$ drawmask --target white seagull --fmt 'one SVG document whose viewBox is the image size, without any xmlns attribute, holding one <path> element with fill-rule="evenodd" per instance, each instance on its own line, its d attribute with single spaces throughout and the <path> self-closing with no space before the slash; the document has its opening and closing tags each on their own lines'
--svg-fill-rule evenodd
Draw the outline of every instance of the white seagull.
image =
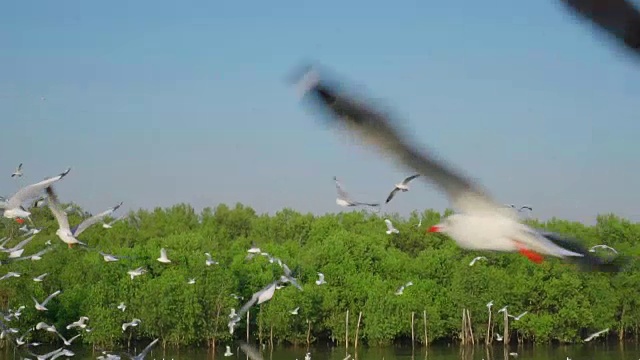
<svg viewBox="0 0 640 360">
<path fill-rule="evenodd" d="M 228 324 L 229 330 L 232 335 L 236 323 L 239 322 L 243 315 L 255 304 L 260 304 L 269 300 L 274 296 L 275 290 L 276 285 L 280 282 L 280 279 L 272 282 L 257 292 L 253 294 L 250 300 L 242 306 L 238 312 L 231 319 Z"/>
<path fill-rule="evenodd" d="M 4 209 L 3 217 L 11 219 L 18 218 L 25 218 L 30 219 L 31 213 L 25 209 L 22 205 L 24 202 L 39 196 L 47 187 L 60 180 L 68 174 L 71 168 L 69 168 L 59 175 L 49 178 L 37 183 L 22 188 L 6 201 L 0 202 L 0 209 Z"/>
<path fill-rule="evenodd" d="M 168 259 L 166 250 L 165 248 L 161 248 L 160 253 L 160 257 L 156 260 L 162 263 L 171 263 L 171 260 Z"/>
<path fill-rule="evenodd" d="M 230 315 L 229 313 L 229 318 L 235 318 L 233 317 L 237 316 L 235 308 L 231 308 Z"/>
<path fill-rule="evenodd" d="M 487 258 L 483 256 L 478 256 L 480 257 L 475 257 L 469 264 L 469 266 L 473 266 L 477 261 L 482 260 L 487 260 Z"/>
<path fill-rule="evenodd" d="M 385 203 L 389 203 L 398 191 L 406 192 L 410 190 L 408 185 L 410 181 L 420 176 L 420 174 L 416 174 L 406 178 L 400 183 L 395 185 L 394 189 L 391 191 L 386 200 Z"/>
<path fill-rule="evenodd" d="M 294 308 L 296 309 L 290 311 L 290 314 L 293 315 L 298 315 L 299 307 Z"/>
<path fill-rule="evenodd" d="M 23 176 L 22 167 L 23 167 L 23 163 L 20 163 L 14 173 L 12 173 L 11 177 L 17 177 L 19 178 Z"/>
<path fill-rule="evenodd" d="M 605 249 L 609 250 L 617 254 L 619 252 L 613 248 L 607 245 L 602 244 L 600 245 L 596 245 L 590 248 L 589 251 L 590 252 L 595 252 L 597 248 Z"/>
<path fill-rule="evenodd" d="M 78 334 L 68 340 L 65 338 L 59 333 L 56 334 L 63 340 L 63 341 L 66 346 L 71 346 L 73 341 L 77 338 L 81 336 L 81 334 Z"/>
<path fill-rule="evenodd" d="M 103 222 L 102 227 L 106 229 L 111 229 L 115 223 L 125 218 L 126 216 L 127 215 L 123 215 L 108 223 Z"/>
<path fill-rule="evenodd" d="M 195 278 L 191 278 L 188 280 L 188 284 L 192 284 L 191 285 L 196 283 L 196 282 Z"/>
<path fill-rule="evenodd" d="M 125 311 L 126 307 L 125 303 L 123 302 L 121 302 L 117 307 L 117 309 L 119 309 L 123 312 Z"/>
<path fill-rule="evenodd" d="M 343 188 L 341 184 L 338 180 L 336 176 L 334 176 L 333 179 L 335 181 L 335 185 L 337 190 L 338 196 L 336 199 L 336 203 L 340 206 L 346 207 L 363 206 L 377 207 L 380 205 L 377 203 L 367 203 L 359 202 L 351 200 L 347 192 Z"/>
<path fill-rule="evenodd" d="M 90 217 L 73 228 L 70 228 L 67 214 L 61 207 L 56 194 L 51 185 L 46 190 L 48 197 L 48 205 L 57 220 L 59 228 L 56 231 L 56 235 L 71 248 L 75 244 L 87 245 L 78 240 L 77 237 L 83 232 L 91 226 L 97 223 L 107 216 L 111 214 L 119 208 L 123 204 L 121 203 L 99 214 Z"/>
<path fill-rule="evenodd" d="M 218 262 L 213 260 L 211 255 L 209 254 L 211 253 L 205 253 L 206 257 L 206 261 L 205 262 L 206 266 L 209 266 L 218 264 Z"/>
<path fill-rule="evenodd" d="M 491 309 L 493 305 L 493 300 L 492 300 L 486 304 L 486 307 L 489 309 Z"/>
<path fill-rule="evenodd" d="M 79 320 L 67 325 L 66 329 L 70 329 L 78 327 L 82 329 L 86 328 L 86 323 L 89 319 L 89 318 L 85 316 L 81 316 Z"/>
<path fill-rule="evenodd" d="M 144 267 L 139 267 L 139 268 L 132 270 L 130 270 L 127 272 L 130 276 L 132 281 L 134 278 L 135 277 L 140 276 L 146 273 L 147 272 L 145 268 Z"/>
<path fill-rule="evenodd" d="M 134 327 L 138 326 L 138 324 L 142 321 L 139 319 L 134 318 L 131 322 L 125 323 L 122 324 L 122 331 L 124 332 L 129 327 Z"/>
<path fill-rule="evenodd" d="M 318 272 L 319 279 L 314 282 L 318 285 L 326 284 L 325 277 L 323 273 Z"/>
<path fill-rule="evenodd" d="M 104 257 L 103 258 L 105 262 L 112 262 L 119 261 L 119 257 L 117 257 L 113 255 L 99 251 L 99 254 Z"/>
<path fill-rule="evenodd" d="M 386 233 L 388 234 L 397 233 L 395 234 L 399 233 L 399 230 L 398 230 L 394 227 L 392 223 L 389 219 L 385 219 L 384 221 L 387 227 L 387 229 Z"/>
<path fill-rule="evenodd" d="M 586 342 L 588 342 L 597 337 L 602 335 L 603 334 L 608 332 L 609 330 L 609 328 L 607 328 L 603 330 L 592 334 L 588 336 L 588 337 L 583 340 Z"/>
<path fill-rule="evenodd" d="M 403 285 L 399 288 L 398 289 L 395 293 L 395 295 L 402 295 L 405 288 L 406 288 L 413 285 L 414 284 L 410 281 Z"/>
<path fill-rule="evenodd" d="M 508 307 L 508 305 L 506 306 L 502 307 L 504 308 L 499 309 L 497 313 L 506 312 Z"/>
<path fill-rule="evenodd" d="M 13 277 L 20 277 L 21 275 L 20 273 L 14 272 L 9 272 L 1 277 L 0 276 L 0 281 L 6 279 Z"/>
<path fill-rule="evenodd" d="M 621 267 L 611 261 L 607 261 L 588 255 L 588 251 L 577 242 L 561 238 L 556 234 L 538 231 L 522 223 L 516 211 L 497 202 L 482 188 L 445 163 L 436 158 L 432 153 L 415 147 L 403 132 L 397 128 L 390 117 L 374 109 L 364 102 L 338 92 L 327 82 L 321 82 L 317 72 L 312 70 L 303 76 L 306 90 L 306 97 L 311 97 L 333 113 L 334 119 L 350 131 L 360 136 L 364 143 L 374 146 L 386 155 L 393 156 L 397 161 L 406 165 L 430 180 L 447 195 L 452 206 L 458 212 L 445 218 L 441 223 L 431 227 L 428 231 L 445 233 L 455 240 L 459 246 L 466 249 L 511 252 L 520 252 L 534 262 L 542 261 L 541 253 L 562 258 L 569 257 L 584 268 L 593 269 L 619 271 Z M 309 81 L 311 71 L 317 75 Z"/>
<path fill-rule="evenodd" d="M 227 345 L 226 348 L 226 352 L 225 350 L 224 356 L 227 357 L 231 356 L 234 354 L 231 351 L 230 346 Z"/>
<path fill-rule="evenodd" d="M 512 318 L 516 321 L 518 321 L 529 312 L 527 311 L 524 312 L 517 316 L 515 316 L 508 314 L 507 316 Z"/>
<path fill-rule="evenodd" d="M 36 310 L 41 311 L 45 311 L 48 309 L 45 307 L 48 302 L 56 296 L 60 294 L 61 292 L 62 291 L 58 290 L 57 291 L 51 294 L 41 303 L 40 303 L 32 296 L 33 301 L 35 302 L 35 306 Z"/>
<path fill-rule="evenodd" d="M 130 354 L 126 353 L 131 360 L 144 360 L 144 359 L 150 351 L 153 346 L 159 341 L 159 337 L 147 345 L 139 354 L 134 356 Z"/>
<path fill-rule="evenodd" d="M 42 282 L 44 278 L 45 277 L 49 274 L 48 273 L 44 273 L 38 276 L 33 278 L 33 281 L 38 282 Z"/>
</svg>

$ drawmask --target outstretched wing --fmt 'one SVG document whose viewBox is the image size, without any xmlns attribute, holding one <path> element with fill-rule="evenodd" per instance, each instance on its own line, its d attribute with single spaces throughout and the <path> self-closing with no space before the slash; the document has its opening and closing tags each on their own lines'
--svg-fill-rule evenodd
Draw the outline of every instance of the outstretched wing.
<svg viewBox="0 0 640 360">
<path fill-rule="evenodd" d="M 337 177 L 334 176 L 333 178 L 335 182 L 336 188 L 338 195 L 338 197 L 344 200 L 348 200 L 349 199 L 349 195 L 348 194 L 343 188 L 341 184 L 338 180 Z"/>
<path fill-rule="evenodd" d="M 58 175 L 44 180 L 35 184 L 29 185 L 21 189 L 12 196 L 9 200 L 7 204 L 7 208 L 16 208 L 22 205 L 26 201 L 36 197 L 44 191 L 48 187 L 52 184 L 58 181 L 68 174 L 70 170 L 70 168 Z"/>
<path fill-rule="evenodd" d="M 411 181 L 416 178 L 420 176 L 420 174 L 417 174 L 410 176 L 404 179 L 402 182 L 403 185 L 406 185 Z"/>
<path fill-rule="evenodd" d="M 154 339 L 151 343 L 147 345 L 142 352 L 135 357 L 137 359 L 144 359 L 144 358 L 151 349 L 159 340 L 159 338 Z"/>
<path fill-rule="evenodd" d="M 123 203 L 124 202 L 120 202 L 119 204 L 103 212 L 89 218 L 85 220 L 76 227 L 74 228 L 72 232 L 75 237 L 79 236 L 81 233 L 91 226 L 97 223 L 114 212 L 119 208 L 120 208 Z"/>
<path fill-rule="evenodd" d="M 41 304 L 43 306 L 44 306 L 54 297 L 61 293 L 61 290 L 57 290 L 57 291 L 49 295 Z"/>
<path fill-rule="evenodd" d="M 56 219 L 58 223 L 59 228 L 62 229 L 70 230 L 68 219 L 66 212 L 61 208 L 57 196 L 54 191 L 52 186 L 46 187 L 46 191 L 48 198 L 48 206 Z"/>
<path fill-rule="evenodd" d="M 391 200 L 399 190 L 398 188 L 394 188 L 390 193 L 387 198 L 385 202 L 385 203 L 389 203 Z"/>
<path fill-rule="evenodd" d="M 394 228 L 392 223 L 389 219 L 385 219 L 384 221 L 386 225 L 388 230 L 393 230 Z"/>
</svg>

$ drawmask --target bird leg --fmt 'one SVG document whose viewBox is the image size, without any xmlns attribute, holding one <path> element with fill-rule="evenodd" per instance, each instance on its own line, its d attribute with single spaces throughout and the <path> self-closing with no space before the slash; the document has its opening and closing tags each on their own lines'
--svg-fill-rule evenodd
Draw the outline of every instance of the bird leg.
<svg viewBox="0 0 640 360">
<path fill-rule="evenodd" d="M 541 264 L 543 260 L 543 256 L 525 247 L 521 242 L 514 240 L 516 246 L 521 254 L 526 257 L 531 261 L 537 264 Z"/>
</svg>

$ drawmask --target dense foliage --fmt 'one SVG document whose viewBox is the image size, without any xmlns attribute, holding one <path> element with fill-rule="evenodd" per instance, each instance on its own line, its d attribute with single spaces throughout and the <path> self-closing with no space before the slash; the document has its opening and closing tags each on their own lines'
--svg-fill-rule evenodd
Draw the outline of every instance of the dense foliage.
<svg viewBox="0 0 640 360">
<path fill-rule="evenodd" d="M 85 314 L 93 331 L 83 334 L 83 342 L 105 345 L 140 338 L 161 338 L 166 344 L 206 344 L 229 341 L 228 315 L 231 308 L 239 309 L 244 302 L 231 296 L 232 292 L 246 298 L 283 273 L 280 268 L 261 255 L 247 261 L 247 250 L 254 244 L 288 264 L 304 288 L 302 292 L 290 286 L 277 290 L 272 300 L 251 309 L 251 337 L 268 341 L 271 330 L 275 342 L 305 343 L 310 322 L 312 342 L 326 341 L 345 342 L 345 311 L 350 310 L 350 342 L 356 332 L 357 315 L 362 312 L 359 344 L 380 345 L 410 337 L 411 311 L 416 313 L 415 337 L 424 342 L 422 314 L 426 310 L 428 342 L 459 339 L 462 309 L 470 309 L 475 337 L 483 338 L 487 330 L 487 302 L 494 300 L 495 310 L 507 304 L 511 313 L 530 312 L 526 317 L 510 323 L 513 338 L 539 342 L 578 340 L 591 332 L 611 327 L 610 337 L 624 338 L 638 336 L 640 320 L 640 270 L 637 264 L 622 274 L 584 273 L 556 259 L 547 259 L 538 266 L 519 254 L 464 251 L 443 235 L 425 234 L 426 229 L 440 220 L 438 212 L 413 213 L 408 221 L 389 215 L 400 233 L 387 236 L 383 218 L 363 211 L 316 216 L 285 209 L 272 216 L 256 214 L 253 209 L 238 204 L 233 210 L 224 204 L 199 214 L 187 205 L 134 213 L 108 230 L 97 224 L 81 235 L 79 239 L 108 253 L 129 257 L 107 264 L 99 254 L 77 248 L 69 249 L 55 235 L 56 223 L 47 207 L 32 209 L 36 226 L 46 228 L 27 245 L 24 255 L 36 253 L 48 239 L 58 246 L 39 261 L 28 260 L 3 265 L 1 275 L 12 270 L 23 275 L 0 282 L 0 309 L 27 306 L 19 320 L 9 324 L 23 331 L 41 321 L 53 324 L 68 338 L 76 332 L 65 327 Z M 533 225 L 580 238 L 588 245 L 607 244 L 635 258 L 640 254 L 640 225 L 609 215 L 599 217 L 595 227 L 556 219 L 543 223 L 528 221 Z M 35 311 L 31 295 L 40 301 L 59 288 L 63 292 L 51 301 L 46 312 Z M 19 224 L 4 222 L 2 233 L 16 237 L 8 245 L 18 243 Z M 28 336 L 43 341 L 60 341 L 54 334 L 38 330 Z M 132 280 L 126 271 L 145 265 L 149 272 Z M 139 326 L 123 332 L 120 325 L 135 318 L 143 320 Z M 161 246 L 167 249 L 171 264 L 156 262 Z M 234 336 L 243 339 L 246 333 L 246 318 L 239 323 Z M 205 266 L 205 252 L 209 252 L 220 265 Z M 415 284 L 396 297 L 395 290 L 409 280 Z M 325 273 L 327 284 L 316 286 L 317 272 Z M 480 254 L 489 258 L 470 267 L 469 261 Z M 49 275 L 43 282 L 34 282 L 32 278 L 48 271 Z M 72 226 L 82 220 L 73 213 L 69 218 Z M 128 305 L 125 313 L 116 308 L 121 301 Z M 300 306 L 299 316 L 288 312 Z M 495 332 L 501 331 L 502 321 L 497 321 Z M 197 284 L 186 284 L 194 276 Z"/>
</svg>

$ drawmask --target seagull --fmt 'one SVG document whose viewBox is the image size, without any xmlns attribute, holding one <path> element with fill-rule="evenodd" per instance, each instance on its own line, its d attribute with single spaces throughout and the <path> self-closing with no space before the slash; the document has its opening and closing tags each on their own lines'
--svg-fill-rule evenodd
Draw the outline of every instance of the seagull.
<svg viewBox="0 0 640 360">
<path fill-rule="evenodd" d="M 130 276 L 133 281 L 134 277 L 140 276 L 146 273 L 147 272 L 145 268 L 143 267 L 139 267 L 139 268 L 132 270 L 130 270 L 127 272 Z"/>
<path fill-rule="evenodd" d="M 298 315 L 298 313 L 299 307 L 294 308 L 296 309 L 290 311 L 290 314 L 293 315 Z"/>
<path fill-rule="evenodd" d="M 166 251 L 164 248 L 161 248 L 160 253 L 160 257 L 156 260 L 162 263 L 171 263 L 171 260 L 168 259 Z"/>
<path fill-rule="evenodd" d="M 510 352 L 509 355 L 514 357 L 518 357 L 518 353 L 514 352 Z"/>
<path fill-rule="evenodd" d="M 242 300 L 245 299 L 241 296 L 239 296 L 235 294 L 231 294 L 231 297 L 234 297 L 234 299 L 238 300 Z"/>
<path fill-rule="evenodd" d="M 103 258 L 105 262 L 112 262 L 119 261 L 120 258 L 110 254 L 99 251 L 99 254 L 104 257 Z"/>
<path fill-rule="evenodd" d="M 23 163 L 20 163 L 14 173 L 12 173 L 11 177 L 17 177 L 19 178 L 23 176 L 22 167 L 23 167 Z"/>
<path fill-rule="evenodd" d="M 63 340 L 63 341 L 66 346 L 71 346 L 72 342 L 77 338 L 81 336 L 81 334 L 78 334 L 73 337 L 72 338 L 68 340 L 65 338 L 59 333 L 56 334 Z"/>
<path fill-rule="evenodd" d="M 42 303 L 38 303 L 38 301 L 32 296 L 33 301 L 35 302 L 35 306 L 36 310 L 40 311 L 44 311 L 48 310 L 45 306 L 52 298 L 60 294 L 61 292 L 62 291 L 58 290 L 57 291 L 49 295 Z"/>
<path fill-rule="evenodd" d="M 188 284 L 195 284 L 196 282 L 195 278 L 191 278 L 188 280 Z"/>
<path fill-rule="evenodd" d="M 13 277 L 20 277 L 21 275 L 20 273 L 14 272 L 9 272 L 1 277 L 0 276 L 0 281 L 6 279 Z"/>
<path fill-rule="evenodd" d="M 131 322 L 125 323 L 122 324 L 122 331 L 124 332 L 129 327 L 134 327 L 138 326 L 138 324 L 142 321 L 139 319 L 134 318 Z"/>
<path fill-rule="evenodd" d="M 410 281 L 400 287 L 395 293 L 395 295 L 402 295 L 405 288 L 406 288 L 413 285 L 414 284 Z"/>
<path fill-rule="evenodd" d="M 250 307 L 256 304 L 258 305 L 271 299 L 275 292 L 275 287 L 281 280 L 279 279 L 272 282 L 257 292 L 253 294 L 250 300 L 242 306 L 240 310 L 236 314 L 229 322 L 228 326 L 232 335 L 236 323 L 239 322 L 243 315 L 248 311 Z"/>
<path fill-rule="evenodd" d="M 394 189 L 391 192 L 388 196 L 385 202 L 385 203 L 389 203 L 398 191 L 406 192 L 410 190 L 408 185 L 410 181 L 420 176 L 420 174 L 416 174 L 406 178 L 400 183 L 395 185 Z"/>
<path fill-rule="evenodd" d="M 395 234 L 399 233 L 399 230 L 398 230 L 394 227 L 392 223 L 389 219 L 385 219 L 384 221 L 387 227 L 387 229 L 386 233 L 388 234 L 397 233 Z"/>
<path fill-rule="evenodd" d="M 420 217 L 419 222 L 416 226 L 417 227 L 421 227 L 422 221 L 422 217 L 421 219 Z"/>
<path fill-rule="evenodd" d="M 27 350 L 30 354 L 34 356 L 39 360 L 46 360 L 51 358 L 64 350 L 64 348 L 60 348 L 49 353 L 41 355 L 38 355 L 32 352 L 27 348 Z"/>
<path fill-rule="evenodd" d="M 506 306 L 502 307 L 504 308 L 499 309 L 497 313 L 506 312 L 507 310 L 508 305 Z"/>
<path fill-rule="evenodd" d="M 117 307 L 117 309 L 119 309 L 123 312 L 125 311 L 126 307 L 125 303 L 123 302 L 121 302 Z"/>
<path fill-rule="evenodd" d="M 618 254 L 617 250 L 607 245 L 601 244 L 603 245 L 596 245 L 590 248 L 589 251 L 590 252 L 594 252 L 599 248 L 606 249 L 612 251 L 617 254 Z"/>
<path fill-rule="evenodd" d="M 210 254 L 211 253 L 205 253 L 206 257 L 206 261 L 205 262 L 206 266 L 209 266 L 218 264 L 218 262 L 213 260 Z"/>
<path fill-rule="evenodd" d="M 261 252 L 260 248 L 256 247 L 257 246 L 252 246 L 251 248 L 247 250 L 248 253 L 253 254 L 257 254 L 261 253 Z"/>
<path fill-rule="evenodd" d="M 71 329 L 77 327 L 84 329 L 87 326 L 85 322 L 89 320 L 89 318 L 85 316 L 81 316 L 79 320 L 67 325 L 66 329 Z"/>
<path fill-rule="evenodd" d="M 609 330 L 609 328 L 607 328 L 605 329 L 600 331 L 592 334 L 588 336 L 588 337 L 583 340 L 586 342 L 588 342 L 597 337 L 603 334 L 608 332 Z"/>
<path fill-rule="evenodd" d="M 519 212 L 523 212 L 521 211 L 526 210 L 533 211 L 533 209 L 532 207 L 527 205 L 523 206 L 519 207 L 521 208 L 516 208 L 516 206 L 512 204 L 507 205 L 507 206 L 516 210 Z"/>
<path fill-rule="evenodd" d="M 102 227 L 106 229 L 111 229 L 115 223 L 125 218 L 127 216 L 123 215 L 108 223 L 104 223 L 103 221 Z"/>
<path fill-rule="evenodd" d="M 469 266 L 473 266 L 477 261 L 482 260 L 487 260 L 487 258 L 483 256 L 478 256 L 480 257 L 475 257 L 469 264 Z"/>
<path fill-rule="evenodd" d="M 153 346 L 159 341 L 159 338 L 158 338 L 154 340 L 144 348 L 142 352 L 141 352 L 137 355 L 134 356 L 130 354 L 126 353 L 125 354 L 132 360 L 144 360 L 144 359 L 150 351 Z"/>
<path fill-rule="evenodd" d="M 503 336 L 500 336 L 500 335 L 496 333 L 495 336 L 497 341 L 501 341 L 503 340 Z"/>
<path fill-rule="evenodd" d="M 493 305 L 493 300 L 492 300 L 486 304 L 486 307 L 489 309 L 491 309 Z"/>
<path fill-rule="evenodd" d="M 44 329 L 45 330 L 51 332 L 57 332 L 54 325 L 49 325 L 43 322 L 40 322 L 36 324 L 35 329 L 38 330 Z"/>
<path fill-rule="evenodd" d="M 122 206 L 122 202 L 115 206 L 99 214 L 90 217 L 73 228 L 70 228 L 67 214 L 60 206 L 57 196 L 52 186 L 48 186 L 46 190 L 48 197 L 48 205 L 57 220 L 59 228 L 56 231 L 56 235 L 71 248 L 73 244 L 87 245 L 76 238 L 83 232 L 91 226 L 97 223 L 107 216 L 108 216 Z"/>
<path fill-rule="evenodd" d="M 224 354 L 225 357 L 228 357 L 233 355 L 233 353 L 231 351 L 230 346 L 227 345 L 226 348 L 226 352 Z"/>
<path fill-rule="evenodd" d="M 44 278 L 45 277 L 49 274 L 47 273 L 43 273 L 45 274 L 42 274 L 38 276 L 33 278 L 33 281 L 38 282 L 42 282 Z"/>
<path fill-rule="evenodd" d="M 336 176 L 332 177 L 334 179 L 338 195 L 336 199 L 336 203 L 340 206 L 346 207 L 363 206 L 377 207 L 380 205 L 377 203 L 368 203 L 358 202 L 351 200 L 347 192 L 343 189 L 341 184 L 338 180 Z"/>
<path fill-rule="evenodd" d="M 30 220 L 31 213 L 25 209 L 22 205 L 24 202 L 36 197 L 49 186 L 65 177 L 69 173 L 70 168 L 56 176 L 49 178 L 35 184 L 29 185 L 20 189 L 8 200 L 0 202 L 0 209 L 4 209 L 3 217 L 11 219 L 18 218 L 26 218 Z"/>
<path fill-rule="evenodd" d="M 589 21 L 605 32 L 620 45 L 625 47 L 630 53 L 632 52 L 637 56 L 640 52 L 640 13 L 632 1 L 626 0 L 561 0 L 568 9 L 583 19 Z"/>
<path fill-rule="evenodd" d="M 318 285 L 326 284 L 325 277 L 323 273 L 318 272 L 319 279 L 314 282 Z"/>
<path fill-rule="evenodd" d="M 508 314 L 507 316 L 512 318 L 516 321 L 518 321 L 529 312 L 527 311 L 524 312 L 517 316 L 513 316 Z"/>
<path fill-rule="evenodd" d="M 237 316 L 235 309 L 236 308 L 231 308 L 230 315 L 229 313 L 229 318 L 235 318 L 233 317 Z"/>
<path fill-rule="evenodd" d="M 52 250 L 53 248 L 53 246 L 48 246 L 48 247 L 32 255 L 26 257 L 26 258 L 30 258 L 33 261 L 38 261 L 42 259 L 42 255 Z"/>
<path fill-rule="evenodd" d="M 303 76 L 306 97 L 312 97 L 333 115 L 335 122 L 339 122 L 348 130 L 358 134 L 366 144 L 375 146 L 386 155 L 393 156 L 397 160 L 429 179 L 442 191 L 446 193 L 452 206 L 457 212 L 447 217 L 439 224 L 430 227 L 429 232 L 444 233 L 450 236 L 461 247 L 466 249 L 511 252 L 519 252 L 534 262 L 539 263 L 543 260 L 542 254 L 563 258 L 575 258 L 568 260 L 580 263 L 585 270 L 620 271 L 620 265 L 608 260 L 607 261 L 588 255 L 588 251 L 576 241 L 561 238 L 556 234 L 536 230 L 523 223 L 514 209 L 506 208 L 496 201 L 482 188 L 445 163 L 436 158 L 431 152 L 417 149 L 395 125 L 390 117 L 374 109 L 369 105 L 348 95 L 339 94 L 328 82 L 320 82 L 320 76 L 312 69 Z"/>
</svg>

